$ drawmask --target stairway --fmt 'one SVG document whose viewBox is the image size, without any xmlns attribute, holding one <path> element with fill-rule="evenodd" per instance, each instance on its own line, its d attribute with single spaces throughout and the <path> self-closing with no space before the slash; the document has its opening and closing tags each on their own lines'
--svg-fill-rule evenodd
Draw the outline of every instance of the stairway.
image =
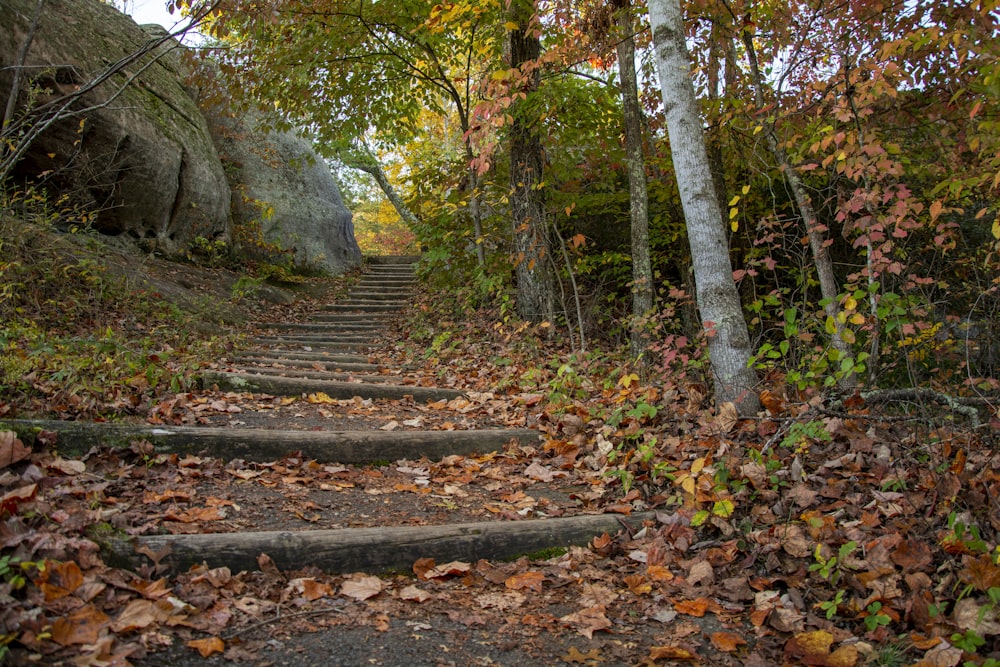
<svg viewBox="0 0 1000 667">
<path fill-rule="evenodd" d="M 206 561 L 210 567 L 228 566 L 233 571 L 256 569 L 258 555 L 266 552 L 280 569 L 295 570 L 310 565 L 330 572 L 408 570 L 417 558 L 476 561 L 481 558 L 507 558 L 549 547 L 584 543 L 603 532 L 615 533 L 625 522 L 638 525 L 644 516 L 584 515 L 561 518 L 437 525 L 191 534 L 148 535 L 111 542 L 109 558 L 118 565 L 140 568 L 155 554 L 157 564 L 178 573 Z M 322 307 L 307 323 L 288 322 L 269 324 L 248 349 L 201 375 L 203 386 L 224 391 L 292 397 L 323 395 L 330 399 L 422 403 L 460 399 L 461 391 L 422 385 L 402 369 L 381 365 L 368 353 L 387 331 L 387 323 L 412 302 L 415 284 L 412 257 L 369 258 L 365 274 L 344 299 Z M 503 450 L 512 441 L 535 446 L 540 436 L 530 429 L 500 428 L 457 430 L 355 430 L 247 428 L 235 426 L 130 426 L 68 422 L 10 422 L 23 436 L 38 428 L 59 432 L 59 443 L 81 452 L 96 444 L 123 445 L 139 439 L 149 441 L 156 452 L 186 453 L 266 463 L 294 454 L 317 463 L 364 465 L 379 461 L 438 460 L 451 455 L 469 456 Z"/>
</svg>

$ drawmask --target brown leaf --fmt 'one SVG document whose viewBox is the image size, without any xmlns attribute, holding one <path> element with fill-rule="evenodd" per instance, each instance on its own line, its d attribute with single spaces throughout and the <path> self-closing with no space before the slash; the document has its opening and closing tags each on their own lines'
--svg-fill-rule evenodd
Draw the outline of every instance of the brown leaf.
<svg viewBox="0 0 1000 667">
<path fill-rule="evenodd" d="M 269 575 L 276 576 L 280 576 L 280 572 L 273 560 L 269 555 L 262 553 L 257 558 L 258 566 L 262 572 Z"/>
<path fill-rule="evenodd" d="M 0 470 L 29 457 L 31 453 L 30 449 L 24 446 L 22 442 L 17 438 L 15 433 L 11 431 L 0 431 Z"/>
<path fill-rule="evenodd" d="M 706 598 L 698 598 L 691 600 L 683 600 L 674 604 L 675 610 L 679 613 L 697 617 L 703 617 L 710 607 L 719 607 L 719 605 Z"/>
<path fill-rule="evenodd" d="M 650 648 L 649 661 L 663 660 L 687 662 L 697 662 L 700 660 L 697 654 L 684 648 L 676 646 L 654 646 Z"/>
<path fill-rule="evenodd" d="M 53 623 L 51 633 L 53 641 L 63 646 L 73 645 L 92 644 L 98 640 L 102 630 L 107 628 L 110 618 L 96 607 L 92 605 L 87 605 L 65 616 L 61 616 Z"/>
<path fill-rule="evenodd" d="M 605 615 L 605 609 L 604 605 L 593 606 L 559 618 L 562 622 L 573 626 L 581 634 L 589 639 L 592 639 L 593 633 L 600 630 L 605 630 L 612 627 L 612 623 Z"/>
<path fill-rule="evenodd" d="M 545 578 L 541 572 L 533 571 L 527 571 L 522 573 L 514 575 L 506 579 L 504 583 L 506 587 L 511 590 L 522 590 L 526 589 L 538 592 L 542 592 Z"/>
<path fill-rule="evenodd" d="M 76 591 L 83 583 L 83 576 L 80 568 L 75 561 L 60 562 L 46 561 L 44 570 L 41 574 L 38 584 L 45 596 L 46 601 L 52 601 L 69 595 Z"/>
<path fill-rule="evenodd" d="M 342 584 L 340 593 L 355 600 L 362 601 L 373 597 L 379 594 L 382 590 L 382 581 L 377 577 L 366 575 L 355 575 L 354 578 L 347 580 Z"/>
<path fill-rule="evenodd" d="M 963 570 L 959 573 L 962 581 L 973 586 L 978 590 L 985 592 L 992 588 L 1000 588 L 1000 567 L 994 563 L 990 554 L 983 554 L 976 558 L 966 557 Z"/>
<path fill-rule="evenodd" d="M 216 653 L 222 653 L 225 649 L 225 645 L 222 639 L 217 636 L 198 640 L 191 640 L 186 642 L 186 646 L 197 650 L 203 658 L 207 658 Z"/>
<path fill-rule="evenodd" d="M 632 593 L 638 596 L 650 593 L 652 590 L 652 586 L 642 574 L 635 574 L 624 577 L 624 582 Z"/>
<path fill-rule="evenodd" d="M 169 614 L 164 614 L 153 601 L 142 599 L 134 599 L 119 614 L 110 627 L 115 633 L 122 633 L 145 628 L 165 618 Z M 171 606 L 169 602 L 164 601 L 169 610 Z"/>
<path fill-rule="evenodd" d="M 920 540 L 904 540 L 895 548 L 891 554 L 891 560 L 907 572 L 922 571 L 929 570 L 933 560 L 933 556 L 929 546 L 926 541 Z"/>
<path fill-rule="evenodd" d="M 433 570 L 436 564 L 434 558 L 420 558 L 413 563 L 413 572 L 418 578 L 427 581 L 430 577 L 426 575 L 429 571 Z"/>
<path fill-rule="evenodd" d="M 420 603 L 424 602 L 433 596 L 429 593 L 419 588 L 415 585 L 410 585 L 400 591 L 400 598 L 406 600 Z"/>
<path fill-rule="evenodd" d="M 603 661 L 600 652 L 595 648 L 591 649 L 588 653 L 584 654 L 579 651 L 575 646 L 570 646 L 566 654 L 559 658 L 565 662 L 573 664 L 586 664 L 599 663 Z"/>
<path fill-rule="evenodd" d="M 833 634 L 822 630 L 799 633 L 790 638 L 786 643 L 784 649 L 786 656 L 805 665 L 825 665 L 833 643 Z"/>
<path fill-rule="evenodd" d="M 456 576 L 462 576 L 471 571 L 472 567 L 470 564 L 459 561 L 453 561 L 432 568 L 425 573 L 424 579 L 441 579 Z"/>
<path fill-rule="evenodd" d="M 741 646 L 747 645 L 747 641 L 740 636 L 729 632 L 715 632 L 710 636 L 710 640 L 717 650 L 724 652 L 734 652 Z"/>
<path fill-rule="evenodd" d="M 18 506 L 23 503 L 34 498 L 38 489 L 38 485 L 33 483 L 13 490 L 3 495 L 2 499 L 0 499 L 0 515 L 4 512 L 15 514 Z"/>
</svg>

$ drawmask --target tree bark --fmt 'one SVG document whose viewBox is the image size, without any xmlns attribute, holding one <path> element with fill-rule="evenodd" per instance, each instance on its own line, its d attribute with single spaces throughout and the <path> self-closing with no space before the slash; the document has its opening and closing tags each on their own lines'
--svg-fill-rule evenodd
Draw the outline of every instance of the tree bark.
<svg viewBox="0 0 1000 667">
<path fill-rule="evenodd" d="M 839 289 L 823 228 L 818 220 L 802 181 L 776 136 L 774 120 L 767 119 L 765 123 L 765 132 L 768 145 L 788 184 L 806 229 L 819 283 L 826 316 L 834 321 L 835 330 L 830 337 L 831 346 L 838 352 L 841 359 L 854 356 L 852 346 L 844 339 L 843 334 L 846 324 L 839 319 L 838 306 Z M 765 106 L 764 83 L 756 56 L 752 35 L 745 32 L 742 40 L 746 48 L 754 87 L 756 104 L 760 109 Z M 853 372 L 841 378 L 837 385 L 844 390 L 853 389 L 857 384 L 857 377 Z"/>
<path fill-rule="evenodd" d="M 721 215 L 707 156 L 703 131 L 690 73 L 691 63 L 686 47 L 683 20 L 679 0 L 649 0 L 649 10 L 673 162 L 686 222 L 696 282 L 696 298 L 703 327 L 706 331 L 717 404 L 732 401 L 742 415 L 753 414 L 759 409 L 759 400 L 755 390 L 756 374 L 749 365 L 751 353 L 749 335 L 734 281 Z"/>
<path fill-rule="evenodd" d="M 541 48 L 539 39 L 530 25 L 534 6 L 527 0 L 515 0 L 511 3 L 510 14 L 511 22 L 517 26 L 508 32 L 512 69 L 523 69 L 527 63 L 529 70 L 523 88 L 511 94 L 522 99 L 511 106 L 512 122 L 510 128 L 510 200 L 513 223 L 514 245 L 517 286 L 517 309 L 520 316 L 531 322 L 553 321 L 555 313 L 554 280 L 551 274 L 551 259 L 546 226 L 546 215 L 542 181 L 543 167 L 543 150 L 536 123 L 526 111 L 524 96 L 537 88 L 540 78 L 537 70 L 529 66 L 540 57 Z"/>
<path fill-rule="evenodd" d="M 632 257 L 632 311 L 631 344 L 633 357 L 642 358 L 649 346 L 648 328 L 645 323 L 645 318 L 653 308 L 652 270 L 649 249 L 648 214 L 648 200 L 642 130 L 642 113 L 638 100 L 637 77 L 635 67 L 634 21 L 630 2 L 615 12 L 615 21 L 620 33 L 617 43 L 617 54 L 622 101 L 630 195 L 631 245 Z"/>
<path fill-rule="evenodd" d="M 412 225 L 418 222 L 416 215 L 408 208 L 396 189 L 389 180 L 377 158 L 373 155 L 367 146 L 341 151 L 336 155 L 345 166 L 365 172 L 371 176 L 404 222 L 408 225 Z"/>
</svg>

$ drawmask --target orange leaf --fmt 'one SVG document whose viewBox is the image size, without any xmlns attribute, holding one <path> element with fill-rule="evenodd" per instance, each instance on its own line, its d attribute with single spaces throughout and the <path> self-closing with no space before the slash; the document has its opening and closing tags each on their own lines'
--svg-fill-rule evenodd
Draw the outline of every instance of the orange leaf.
<svg viewBox="0 0 1000 667">
<path fill-rule="evenodd" d="M 60 617 L 53 623 L 51 632 L 53 641 L 63 646 L 89 644 L 94 644 L 98 639 L 102 630 L 106 628 L 110 620 L 108 616 L 92 605 L 87 605 L 73 612 L 67 616 Z"/>
<path fill-rule="evenodd" d="M 697 654 L 683 648 L 675 646 L 653 646 L 650 650 L 649 658 L 651 661 L 660 660 L 670 660 L 677 661 L 694 662 L 699 660 Z"/>
<path fill-rule="evenodd" d="M 711 603 L 707 598 L 699 598 L 694 600 L 685 600 L 675 603 L 674 607 L 677 612 L 697 617 L 704 616 Z"/>
<path fill-rule="evenodd" d="M 225 645 L 222 639 L 217 636 L 198 640 L 191 640 L 186 643 L 187 646 L 198 651 L 203 658 L 207 658 L 216 653 L 222 653 L 225 649 Z"/>
<path fill-rule="evenodd" d="M 733 652 L 737 650 L 739 646 L 747 645 L 747 641 L 738 635 L 726 632 L 714 632 L 710 637 L 712 643 L 719 651 L 726 652 Z"/>
<path fill-rule="evenodd" d="M 83 575 L 78 565 L 72 561 L 62 562 L 46 561 L 46 567 L 38 583 L 39 587 L 44 593 L 46 601 L 51 601 L 70 595 L 83 584 Z"/>
<path fill-rule="evenodd" d="M 651 580 L 659 582 L 668 582 L 674 580 L 674 573 L 668 568 L 661 565 L 649 565 L 646 570 L 647 575 Z"/>
<path fill-rule="evenodd" d="M 624 581 L 632 593 L 638 596 L 651 592 L 652 588 L 651 584 L 647 581 L 645 577 L 639 574 L 625 576 Z"/>
<path fill-rule="evenodd" d="M 527 571 L 510 577 L 505 580 L 505 587 L 512 590 L 521 590 L 526 589 L 538 592 L 542 591 L 545 577 L 541 572 L 533 571 Z"/>
</svg>

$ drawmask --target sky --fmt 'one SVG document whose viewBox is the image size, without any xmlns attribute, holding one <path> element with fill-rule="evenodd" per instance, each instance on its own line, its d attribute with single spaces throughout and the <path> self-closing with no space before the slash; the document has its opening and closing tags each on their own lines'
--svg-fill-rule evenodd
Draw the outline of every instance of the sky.
<svg viewBox="0 0 1000 667">
<path fill-rule="evenodd" d="M 167 0 L 125 0 L 125 13 L 131 15 L 138 24 L 157 23 L 170 30 L 181 17 L 178 13 L 171 15 L 166 11 Z M 121 7 L 121 2 L 115 2 L 117 6 Z"/>
</svg>

